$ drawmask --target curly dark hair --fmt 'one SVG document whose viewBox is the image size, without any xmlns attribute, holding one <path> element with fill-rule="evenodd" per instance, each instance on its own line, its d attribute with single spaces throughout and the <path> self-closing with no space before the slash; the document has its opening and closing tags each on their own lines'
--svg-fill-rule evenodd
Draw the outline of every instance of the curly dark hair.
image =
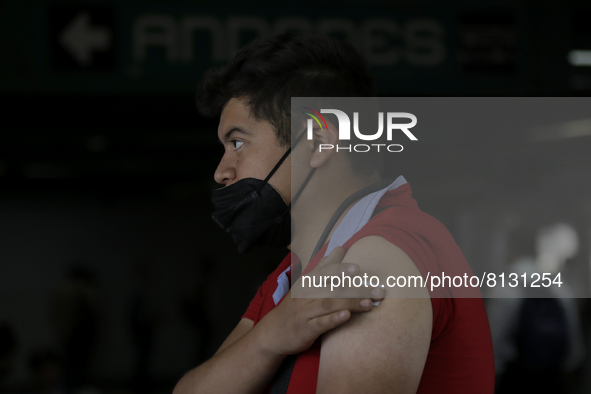
<svg viewBox="0 0 591 394">
<path fill-rule="evenodd" d="M 275 128 L 281 144 L 288 145 L 290 141 L 290 123 L 291 97 L 369 97 L 374 95 L 373 80 L 369 73 L 366 61 L 349 43 L 332 37 L 308 33 L 298 34 L 285 33 L 266 39 L 258 39 L 251 42 L 238 53 L 228 67 L 211 69 L 205 75 L 197 91 L 197 107 L 204 116 L 220 116 L 224 105 L 232 98 L 245 98 L 246 102 L 255 118 L 269 121 Z"/>
<path fill-rule="evenodd" d="M 205 116 L 212 117 L 220 116 L 224 105 L 232 98 L 243 98 L 255 119 L 268 121 L 274 126 L 277 137 L 282 146 L 289 146 L 291 139 L 291 97 L 371 97 L 375 95 L 373 81 L 366 61 L 351 44 L 333 37 L 307 33 L 296 34 L 286 33 L 266 39 L 254 40 L 239 51 L 227 67 L 210 69 L 204 76 L 197 89 L 197 106 L 200 113 Z"/>
</svg>

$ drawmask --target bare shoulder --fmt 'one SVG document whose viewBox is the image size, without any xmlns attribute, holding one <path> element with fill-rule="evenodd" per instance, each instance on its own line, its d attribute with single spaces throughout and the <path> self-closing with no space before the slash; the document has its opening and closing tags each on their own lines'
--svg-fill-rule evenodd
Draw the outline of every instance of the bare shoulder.
<svg viewBox="0 0 591 394">
<path fill-rule="evenodd" d="M 418 386 L 426 360 L 430 343 L 432 327 L 432 309 L 428 292 L 425 288 L 404 289 L 386 286 L 386 297 L 379 306 L 367 313 L 355 314 L 348 323 L 323 335 L 318 382 L 318 392 L 364 392 L 368 393 L 387 392 L 414 393 Z M 389 276 L 417 276 L 421 273 L 406 253 L 380 236 L 363 237 L 347 251 L 344 261 L 359 264 L 362 273 L 379 276 L 381 284 Z"/>
</svg>

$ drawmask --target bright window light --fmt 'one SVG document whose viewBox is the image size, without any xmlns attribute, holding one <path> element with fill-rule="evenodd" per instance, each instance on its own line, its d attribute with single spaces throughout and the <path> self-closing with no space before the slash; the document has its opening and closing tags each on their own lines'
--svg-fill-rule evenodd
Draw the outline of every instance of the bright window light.
<svg viewBox="0 0 591 394">
<path fill-rule="evenodd" d="M 591 66 L 591 50 L 571 50 L 568 55 L 568 60 L 571 65 L 576 66 Z"/>
</svg>

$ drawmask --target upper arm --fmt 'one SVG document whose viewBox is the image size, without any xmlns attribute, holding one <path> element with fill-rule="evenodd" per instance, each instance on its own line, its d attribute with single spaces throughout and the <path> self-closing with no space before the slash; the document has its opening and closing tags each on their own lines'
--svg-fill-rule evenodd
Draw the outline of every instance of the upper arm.
<svg viewBox="0 0 591 394">
<path fill-rule="evenodd" d="M 233 331 L 229 334 L 215 354 L 219 353 L 228 347 L 248 333 L 253 327 L 255 323 L 251 320 L 246 318 L 242 318 Z"/>
<path fill-rule="evenodd" d="M 408 294 L 401 289 L 386 287 L 386 297 L 377 308 L 373 308 L 370 312 L 353 315 L 349 322 L 323 335 L 320 361 L 317 392 L 364 393 L 386 392 L 407 393 L 416 392 L 428 354 L 432 329 L 432 309 L 428 291 L 424 289 L 413 289 L 413 296 L 422 298 L 403 298 Z M 421 275 L 412 261 L 402 250 L 381 237 L 372 236 L 361 239 L 350 248 L 345 257 L 345 261 L 359 264 L 361 273 L 380 271 L 380 283 L 384 283 L 385 279 L 388 275 Z M 384 271 L 384 261 L 389 264 L 388 270 Z"/>
</svg>

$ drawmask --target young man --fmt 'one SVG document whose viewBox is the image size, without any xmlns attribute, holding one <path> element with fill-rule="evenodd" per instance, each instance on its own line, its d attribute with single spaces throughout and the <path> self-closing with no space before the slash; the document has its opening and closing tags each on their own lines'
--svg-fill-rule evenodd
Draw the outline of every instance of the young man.
<svg viewBox="0 0 591 394">
<path fill-rule="evenodd" d="M 333 122 L 314 128 L 312 140 L 291 135 L 291 97 L 370 97 L 374 94 L 366 63 L 349 44 L 326 37 L 288 34 L 253 42 L 243 49 L 226 69 L 209 72 L 198 91 L 198 104 L 203 114 L 220 115 L 218 135 L 226 150 L 213 177 L 224 187 L 213 192 L 214 219 L 232 235 L 240 250 L 245 251 L 255 244 L 284 244 L 292 251 L 262 285 L 239 324 L 209 361 L 188 372 L 177 385 L 173 394 L 204 393 L 368 393 L 493 393 L 494 365 L 488 322 L 481 299 L 434 298 L 427 288 L 415 288 L 411 293 L 396 288 L 381 290 L 364 289 L 354 295 L 345 293 L 341 298 L 295 298 L 291 294 L 301 279 L 289 290 L 291 272 L 330 274 L 377 272 L 381 275 L 425 276 L 455 269 L 470 270 L 448 231 L 432 217 L 420 211 L 404 178 L 374 187 L 381 180 L 374 164 L 368 162 L 367 156 L 338 153 L 333 149 L 318 150 L 320 144 L 336 144 L 339 131 Z M 352 227 L 361 229 L 352 235 L 344 236 L 342 229 Z M 295 121 L 294 133 L 301 134 L 306 126 Z M 369 187 L 373 188 L 371 202 L 363 198 Z M 358 220 L 360 210 L 374 213 Z M 326 243 L 319 241 L 327 230 Z"/>
</svg>

